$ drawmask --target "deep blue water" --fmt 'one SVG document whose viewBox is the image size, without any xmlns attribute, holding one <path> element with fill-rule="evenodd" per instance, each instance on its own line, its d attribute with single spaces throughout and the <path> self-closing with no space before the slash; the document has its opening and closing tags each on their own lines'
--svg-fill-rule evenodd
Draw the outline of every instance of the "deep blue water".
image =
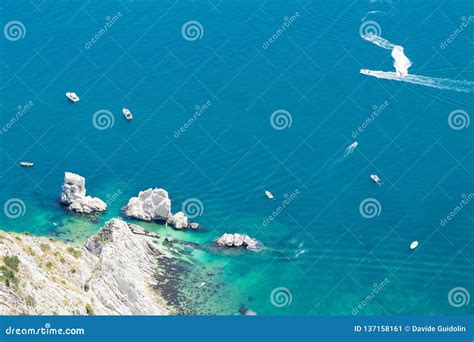
<svg viewBox="0 0 474 342">
<path fill-rule="evenodd" d="M 197 219 L 204 228 L 199 232 L 176 232 L 160 225 L 144 224 L 148 228 L 207 246 L 224 232 L 244 232 L 262 241 L 266 248 L 261 252 L 192 251 L 197 268 L 218 273 L 205 281 L 219 286 L 217 293 L 205 294 L 193 280 L 185 284 L 188 291 L 203 301 L 204 313 L 235 314 L 241 305 L 263 314 L 350 314 L 373 290 L 374 283 L 388 282 L 361 310 L 359 314 L 461 314 L 474 312 L 472 302 L 457 308 L 448 303 L 448 291 L 458 286 L 474 294 L 473 263 L 473 204 L 468 204 L 443 228 L 440 223 L 473 189 L 472 125 L 456 131 L 448 125 L 448 114 L 457 109 L 473 114 L 472 94 L 367 77 L 359 73 L 360 68 L 393 71 L 391 53 L 361 39 L 358 31 L 368 11 L 383 11 L 366 16 L 379 25 L 382 37 L 402 46 L 413 63 L 411 74 L 474 81 L 472 23 L 445 48 L 439 47 L 474 11 L 471 1 L 416 1 L 412 2 L 326 1 L 229 1 L 217 3 L 202 1 L 43 2 L 36 7 L 29 1 L 3 1 L 2 26 L 15 19 L 24 24 L 26 35 L 17 41 L 0 38 L 1 94 L 1 125 L 6 128 L 0 136 L 1 160 L 1 204 L 15 197 L 25 203 L 24 216 L 9 218 L 3 211 L 0 223 L 3 230 L 24 231 L 79 242 L 99 229 L 104 221 L 121 214 L 120 208 L 141 190 L 156 186 L 169 190 L 174 212 L 189 198 L 198 198 L 205 209 Z M 97 223 L 69 214 L 57 203 L 65 170 L 85 176 L 89 194 L 110 200 L 108 212 Z M 290 113 L 292 123 L 287 129 L 275 130 L 270 123 L 270 115 L 281 108 Z M 202 24 L 202 38 L 192 41 L 184 39 L 180 28 L 191 19 Z M 369 220 L 359 213 L 360 202 L 373 197 L 381 204 L 379 215 Z M 93 126 L 92 116 L 101 109 L 113 113 L 114 125 L 102 131 Z M 283 287 L 293 300 L 283 308 L 271 304 L 272 289 Z M 300 194 L 266 226 L 262 222 L 295 190 Z M 351 135 L 385 100 L 389 105 L 354 139 Z M 174 134 L 209 100 L 208 108 L 177 139 Z M 34 104 L 12 125 L 6 125 L 29 100 Z M 76 105 L 68 101 L 63 93 L 74 90 L 82 99 Z M 345 148 L 356 139 L 360 143 L 354 152 L 343 159 Z M 380 188 L 369 180 L 370 173 L 377 173 L 385 183 Z M 135 118 L 128 123 L 120 112 L 123 107 L 130 108 Z M 34 161 L 36 166 L 26 169 L 17 165 L 20 160 Z M 421 243 L 414 252 L 408 248 L 414 239 Z M 276 195 L 272 202 L 265 197 L 264 189 Z M 286 18 L 292 23 L 278 34 Z M 265 42 L 275 34 L 276 39 L 264 49 Z M 100 35 L 107 20 L 113 24 Z M 97 33 L 99 40 L 85 47 Z"/>
</svg>

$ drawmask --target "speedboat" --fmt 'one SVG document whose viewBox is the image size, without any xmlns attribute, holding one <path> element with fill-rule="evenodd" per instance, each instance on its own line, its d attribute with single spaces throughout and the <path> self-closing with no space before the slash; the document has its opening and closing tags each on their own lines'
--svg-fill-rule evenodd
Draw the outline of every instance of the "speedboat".
<svg viewBox="0 0 474 342">
<path fill-rule="evenodd" d="M 133 118 L 133 117 L 129 109 L 125 108 L 123 108 L 122 111 L 127 120 L 132 120 Z"/>
<path fill-rule="evenodd" d="M 377 177 L 379 176 L 375 174 L 371 174 L 370 177 L 372 180 L 380 186 L 381 186 L 382 183 L 379 177 Z"/>
<path fill-rule="evenodd" d="M 358 142 L 356 141 L 352 143 L 349 147 L 352 148 L 356 148 L 358 146 Z"/>
<path fill-rule="evenodd" d="M 265 195 L 270 199 L 273 199 L 274 198 L 273 194 L 269 191 L 265 191 Z"/>
<path fill-rule="evenodd" d="M 415 240 L 416 241 L 413 241 L 410 245 L 410 249 L 413 250 L 418 247 L 419 242 Z"/>
<path fill-rule="evenodd" d="M 21 164 L 19 165 L 26 167 L 32 167 L 34 164 L 31 162 L 23 161 L 19 163 Z"/>
<path fill-rule="evenodd" d="M 361 69 L 360 72 L 361 74 L 370 75 L 371 75 L 371 71 L 367 69 Z"/>
<path fill-rule="evenodd" d="M 76 93 L 72 92 L 66 92 L 66 94 L 65 94 L 67 98 L 71 100 L 71 101 L 75 103 L 78 102 L 79 102 L 80 98 L 78 97 Z"/>
</svg>

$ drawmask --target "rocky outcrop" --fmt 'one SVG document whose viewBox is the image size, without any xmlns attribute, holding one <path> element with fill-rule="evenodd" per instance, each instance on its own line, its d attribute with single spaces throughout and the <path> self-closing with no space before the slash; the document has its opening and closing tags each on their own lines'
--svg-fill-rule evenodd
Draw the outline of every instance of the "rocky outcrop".
<svg viewBox="0 0 474 342">
<path fill-rule="evenodd" d="M 119 219 L 112 219 L 96 234 L 88 239 L 84 247 L 67 244 L 50 239 L 22 234 L 0 232 L 0 267 L 4 256 L 17 256 L 20 262 L 15 275 L 16 281 L 6 286 L 0 274 L 0 315 L 16 315 L 20 314 L 39 315 L 61 314 L 66 315 L 79 314 L 118 315 L 161 315 L 170 313 L 158 292 L 152 288 L 156 285 L 154 276 L 160 252 L 150 237 L 133 233 L 128 224 Z"/>
<path fill-rule="evenodd" d="M 221 236 L 217 241 L 217 245 L 225 247 L 245 247 L 250 250 L 257 251 L 262 250 L 262 245 L 259 241 L 244 234 L 230 234 L 226 233 Z"/>
<path fill-rule="evenodd" d="M 151 189 L 151 188 L 139 193 L 137 197 L 132 197 L 124 208 L 124 212 L 126 216 L 146 221 L 161 220 L 167 220 L 171 213 L 171 202 L 168 195 L 168 192 L 162 189 Z"/>
<path fill-rule="evenodd" d="M 157 188 L 153 189 L 150 188 L 139 193 L 137 197 L 132 197 L 124 208 L 124 212 L 126 216 L 145 221 L 163 221 L 177 229 L 183 229 L 188 228 L 197 229 L 199 225 L 194 222 L 190 223 L 188 217 L 181 211 L 174 214 L 171 213 L 171 201 L 166 190 Z"/>
<path fill-rule="evenodd" d="M 69 210 L 79 213 L 88 214 L 92 214 L 105 211 L 107 207 L 106 203 L 99 198 L 88 196 L 86 194 L 85 180 L 82 176 L 69 172 L 65 172 L 64 179 L 64 183 L 62 187 L 62 191 L 60 200 L 63 204 L 67 205 Z"/>
<path fill-rule="evenodd" d="M 173 215 L 172 215 L 168 218 L 167 222 L 177 229 L 189 228 L 187 227 L 189 226 L 188 217 L 184 214 L 185 213 L 181 211 L 177 213 Z"/>
<path fill-rule="evenodd" d="M 128 224 L 128 226 L 132 232 L 133 233 L 135 234 L 142 235 L 155 238 L 159 238 L 160 236 L 156 233 L 148 231 L 141 227 L 135 224 Z"/>
</svg>

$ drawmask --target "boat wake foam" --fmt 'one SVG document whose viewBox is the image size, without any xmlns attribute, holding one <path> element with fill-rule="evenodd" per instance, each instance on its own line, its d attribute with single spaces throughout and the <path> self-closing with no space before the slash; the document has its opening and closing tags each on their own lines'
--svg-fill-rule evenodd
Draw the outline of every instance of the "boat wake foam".
<svg viewBox="0 0 474 342">
<path fill-rule="evenodd" d="M 361 20 L 362 22 L 365 21 L 368 16 L 375 14 L 382 13 L 386 13 L 383 11 L 378 10 L 375 10 L 367 12 Z"/>
<path fill-rule="evenodd" d="M 363 69 L 359 72 L 366 75 L 378 78 L 393 80 L 426 86 L 440 89 L 444 89 L 462 92 L 470 92 L 474 91 L 474 82 L 465 81 L 431 77 L 408 74 L 408 70 L 412 64 L 411 60 L 405 55 L 403 46 L 396 45 L 381 37 L 373 34 L 367 34 L 360 36 L 364 39 L 378 46 L 391 51 L 391 55 L 394 61 L 395 72 L 378 71 Z"/>
<path fill-rule="evenodd" d="M 452 90 L 460 92 L 470 92 L 474 91 L 474 82 L 456 80 L 441 78 L 436 78 L 432 77 L 415 75 L 411 74 L 405 76 L 401 76 L 395 72 L 378 71 L 370 70 L 361 71 L 361 73 L 378 78 L 382 79 L 386 79 L 422 85 L 435 88 L 442 89 Z"/>
<path fill-rule="evenodd" d="M 412 63 L 409 59 L 404 53 L 404 49 L 402 46 L 396 45 L 381 37 L 377 36 L 373 34 L 366 34 L 361 37 L 368 41 L 385 49 L 391 50 L 391 55 L 394 60 L 393 66 L 398 74 L 403 76 L 408 74 L 408 69 L 411 67 Z"/>
<path fill-rule="evenodd" d="M 354 142 L 346 148 L 343 155 L 338 158 L 333 162 L 332 167 L 333 167 L 342 162 L 353 153 L 358 145 L 358 142 Z"/>
</svg>

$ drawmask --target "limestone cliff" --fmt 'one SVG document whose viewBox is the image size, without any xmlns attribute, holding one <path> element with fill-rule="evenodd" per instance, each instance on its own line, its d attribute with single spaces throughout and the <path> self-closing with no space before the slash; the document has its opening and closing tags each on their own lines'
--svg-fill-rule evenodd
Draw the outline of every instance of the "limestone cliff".
<svg viewBox="0 0 474 342">
<path fill-rule="evenodd" d="M 151 289 L 155 285 L 154 274 L 160 252 L 154 243 L 152 237 L 133 233 L 125 221 L 118 219 L 112 219 L 95 235 L 89 238 L 84 247 L 71 245 L 43 237 L 34 237 L 30 235 L 0 232 L 0 315 L 16 315 L 20 314 L 37 315 L 57 314 L 62 315 L 86 314 L 107 315 L 161 315 L 170 313 L 156 289 Z"/>
</svg>

